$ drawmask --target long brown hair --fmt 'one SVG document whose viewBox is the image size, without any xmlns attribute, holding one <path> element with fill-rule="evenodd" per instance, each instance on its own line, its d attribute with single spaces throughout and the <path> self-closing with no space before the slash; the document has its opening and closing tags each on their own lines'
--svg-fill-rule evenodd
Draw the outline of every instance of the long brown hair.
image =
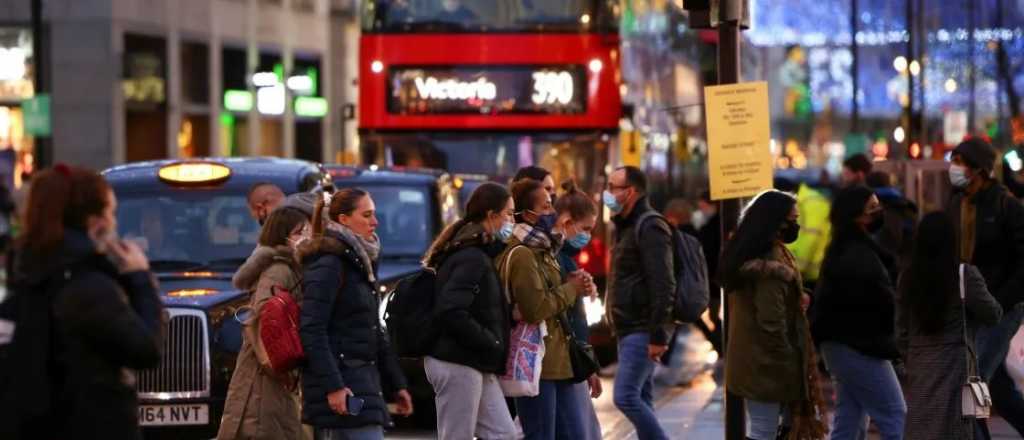
<svg viewBox="0 0 1024 440">
<path fill-rule="evenodd" d="M 508 190 L 502 185 L 488 181 L 477 188 L 471 195 L 467 203 L 465 217 L 446 227 L 432 244 L 423 261 L 424 267 L 433 267 L 437 265 L 447 245 L 458 233 L 464 226 L 470 223 L 483 223 L 491 212 L 500 213 L 506 206 L 511 196 Z"/>
<path fill-rule="evenodd" d="M 370 194 L 366 191 L 359 188 L 345 188 L 335 192 L 331 197 L 331 202 L 328 208 L 328 215 L 331 220 L 336 220 L 341 214 L 350 215 L 354 212 L 360 200 Z M 324 231 L 324 226 L 323 211 L 325 204 L 323 197 L 319 197 L 315 206 L 312 222 L 313 232 L 314 236 L 322 236 Z"/>
<path fill-rule="evenodd" d="M 37 255 L 41 255 L 56 251 L 63 239 L 65 229 L 72 229 L 85 232 L 87 219 L 95 215 L 101 215 L 103 211 L 111 202 L 109 195 L 112 191 L 108 182 L 97 172 L 84 168 L 59 164 L 53 168 L 40 171 L 33 176 L 23 221 L 24 229 L 17 242 L 19 248 Z"/>
<path fill-rule="evenodd" d="M 533 210 L 537 201 L 536 195 L 539 191 L 543 191 L 543 184 L 539 181 L 527 178 L 512 183 L 511 192 L 516 209 L 515 222 L 524 224 L 525 220 L 522 213 L 528 210 Z"/>
<path fill-rule="evenodd" d="M 296 228 L 310 220 L 305 214 L 296 208 L 284 207 L 275 210 L 271 212 L 262 228 L 258 241 L 259 245 L 273 247 L 282 246 L 288 244 L 288 238 Z"/>
</svg>

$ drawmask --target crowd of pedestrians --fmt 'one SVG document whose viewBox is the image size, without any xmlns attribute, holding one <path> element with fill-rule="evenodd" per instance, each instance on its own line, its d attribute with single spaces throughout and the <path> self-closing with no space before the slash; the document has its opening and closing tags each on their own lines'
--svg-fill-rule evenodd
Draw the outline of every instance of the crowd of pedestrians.
<svg viewBox="0 0 1024 440">
<path fill-rule="evenodd" d="M 651 206 L 646 175 L 638 168 L 626 166 L 612 171 L 600 199 L 610 214 L 615 239 L 606 296 L 608 321 L 617 339 L 618 361 L 612 400 L 644 440 L 669 438 L 655 414 L 652 377 L 675 339 L 678 232 L 698 236 L 710 269 L 711 309 L 696 323 L 728 363 L 723 375 L 727 390 L 745 400 L 746 438 L 863 440 L 873 425 L 884 439 L 990 439 L 985 419 L 964 413 L 972 384 L 987 384 L 994 411 L 1024 433 L 1024 398 L 1003 364 L 1024 312 L 1024 205 L 992 176 L 997 154 L 987 142 L 967 140 L 952 152 L 949 174 L 954 195 L 945 212 L 928 212 L 918 224 L 916 208 L 862 157 L 845 161 L 841 188 L 821 190 L 781 181 L 746 205 L 736 229 L 722 239 L 719 212 L 706 191 L 695 204 L 672 200 L 661 217 Z M 599 204 L 570 180 L 557 187 L 551 172 L 527 166 L 507 185 L 484 183 L 467 200 L 464 218 L 444 228 L 423 258 L 423 268 L 436 276 L 429 316 L 434 335 L 421 360 L 434 395 L 439 439 L 599 439 L 602 431 L 592 401 L 604 392 L 595 370 L 585 368 L 589 330 L 583 304 L 600 293 L 593 277 L 574 262 L 598 228 Z M 394 415 L 409 416 L 414 403 L 392 339 L 379 317 L 378 267 L 382 250 L 373 195 L 357 188 L 287 196 L 271 184 L 257 184 L 247 195 L 250 211 L 262 226 L 257 247 L 233 277 L 234 286 L 252 293 L 243 324 L 243 340 L 220 424 L 219 439 L 382 439 Z M 17 306 L 29 311 L 52 306 L 29 330 L 61 343 L 54 347 L 13 346 L 13 354 L 40 362 L 2 366 L 7 378 L 1 404 L 15 422 L 0 426 L 4 438 L 139 438 L 132 370 L 154 367 L 160 360 L 162 307 L 146 257 L 136 244 L 117 238 L 116 197 L 101 175 L 85 169 L 60 165 L 35 175 L 12 268 Z M 277 299 L 300 305 L 297 333 L 305 359 L 296 368 L 280 371 L 262 340 L 263 309 Z M 537 381 L 533 392 L 509 391 L 506 381 L 521 380 L 515 354 L 521 324 L 543 329 L 541 356 L 533 366 Z M 719 288 L 730 313 L 727 342 L 721 339 Z M 63 407 L 62 423 L 48 423 L 45 416 L 50 407 Z M 822 385 L 831 380 L 835 407 L 829 409 Z"/>
</svg>

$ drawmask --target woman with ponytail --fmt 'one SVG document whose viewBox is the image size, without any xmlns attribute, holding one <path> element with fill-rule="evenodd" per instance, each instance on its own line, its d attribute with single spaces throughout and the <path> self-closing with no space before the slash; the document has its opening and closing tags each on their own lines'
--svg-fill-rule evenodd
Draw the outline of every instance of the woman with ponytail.
<svg viewBox="0 0 1024 440">
<path fill-rule="evenodd" d="M 313 238 L 298 245 L 297 254 L 303 266 L 302 299 L 300 335 L 307 360 L 303 370 L 303 421 L 315 428 L 315 439 L 383 440 L 383 428 L 392 426 L 385 397 L 393 397 L 398 405 L 398 415 L 412 414 L 412 402 L 403 374 L 378 316 L 379 300 L 376 291 L 378 259 L 381 251 L 379 239 L 375 233 L 377 225 L 374 202 L 370 194 L 358 188 L 346 188 L 335 193 L 328 204 L 322 199 L 317 201 L 313 219 Z"/>
<path fill-rule="evenodd" d="M 427 377 L 436 394 L 438 439 L 455 440 L 476 438 L 493 439 L 513 439 L 516 435 L 516 429 L 496 377 L 504 374 L 511 326 L 511 312 L 492 259 L 500 254 L 512 231 L 514 205 L 508 189 L 494 183 L 485 183 L 475 190 L 468 201 L 465 218 L 448 227 L 433 244 L 424 261 L 424 265 L 437 271 L 437 296 L 433 318 L 441 334 L 424 362 Z"/>
<path fill-rule="evenodd" d="M 27 203 L 23 233 L 18 239 L 11 301 L 22 310 L 38 310 L 29 303 L 44 301 L 46 313 L 20 320 L 9 361 L 14 371 L 11 382 L 4 399 L 3 413 L 14 418 L 15 434 L 11 438 L 112 439 L 141 439 L 137 423 L 137 402 L 133 370 L 157 367 L 160 359 L 162 307 L 146 256 L 136 244 L 118 239 L 116 216 L 117 200 L 108 183 L 98 173 L 82 168 L 59 165 L 34 176 Z M 48 352 L 44 355 L 24 351 L 26 343 Z"/>
</svg>

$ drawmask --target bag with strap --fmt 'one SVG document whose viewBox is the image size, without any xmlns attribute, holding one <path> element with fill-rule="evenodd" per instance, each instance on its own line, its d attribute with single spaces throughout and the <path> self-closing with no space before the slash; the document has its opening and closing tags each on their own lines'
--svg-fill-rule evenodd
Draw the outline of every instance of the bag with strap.
<svg viewBox="0 0 1024 440">
<path fill-rule="evenodd" d="M 966 295 L 965 288 L 965 264 L 960 264 L 959 269 L 959 287 L 962 310 L 963 324 L 963 340 L 966 351 L 967 377 L 962 389 L 962 414 L 963 418 L 986 419 L 990 417 L 992 402 L 988 387 L 981 377 L 976 375 L 976 355 L 968 338 L 965 299 Z"/>
<path fill-rule="evenodd" d="M 393 348 L 399 357 L 418 358 L 429 354 L 438 332 L 433 322 L 433 315 L 437 294 L 437 273 L 431 268 L 423 268 L 418 272 L 400 280 L 387 303 L 384 319 Z"/>
<path fill-rule="evenodd" d="M 560 324 L 566 331 L 570 361 L 573 373 L 572 382 L 577 383 L 585 381 L 595 374 L 600 370 L 600 365 L 597 359 L 595 351 L 592 345 L 586 342 L 575 338 L 574 332 L 572 331 L 565 313 L 563 313 L 558 316 Z"/>
<path fill-rule="evenodd" d="M 703 314 L 708 308 L 710 292 L 707 263 L 701 244 L 697 239 L 671 226 L 663 216 L 655 211 L 648 211 L 640 216 L 636 223 L 635 235 L 638 246 L 641 242 L 641 233 L 644 223 L 649 219 L 655 218 L 665 223 L 671 233 L 673 246 L 673 265 L 676 282 L 676 289 L 674 296 L 672 319 L 677 324 L 691 323 L 698 322 Z"/>
<path fill-rule="evenodd" d="M 300 306 L 295 300 L 290 291 L 279 286 L 273 286 L 272 291 L 272 297 L 263 304 L 259 311 L 259 337 L 268 360 L 270 368 L 276 373 L 285 374 L 298 367 L 306 359 L 299 334 L 299 320 Z"/>
<path fill-rule="evenodd" d="M 544 339 L 547 334 L 546 322 L 542 321 L 538 324 L 531 324 L 518 319 L 511 332 L 505 374 L 497 379 L 505 397 L 533 397 L 538 395 L 540 391 L 540 379 L 543 360 L 546 349 Z M 506 294 L 506 298 L 514 308 L 514 316 L 521 316 L 514 300 L 511 295 L 510 266 L 513 252 L 525 246 L 519 245 L 509 250 L 503 262 L 501 273 Z"/>
</svg>

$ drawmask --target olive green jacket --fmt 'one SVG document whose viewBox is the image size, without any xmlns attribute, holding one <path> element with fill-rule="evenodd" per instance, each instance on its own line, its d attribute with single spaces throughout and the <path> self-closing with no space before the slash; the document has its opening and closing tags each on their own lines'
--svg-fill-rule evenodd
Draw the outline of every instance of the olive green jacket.
<svg viewBox="0 0 1024 440">
<path fill-rule="evenodd" d="M 546 322 L 548 334 L 545 338 L 545 353 L 542 364 L 541 380 L 563 380 L 573 377 L 568 348 L 568 331 L 561 326 L 557 316 L 572 307 L 577 297 L 577 290 L 570 284 L 559 284 L 561 279 L 560 267 L 554 254 L 548 249 L 532 248 L 522 244 L 517 238 L 511 238 L 505 251 L 496 258 L 496 265 L 499 269 L 503 285 L 510 288 L 509 295 L 523 321 L 530 323 Z"/>
<path fill-rule="evenodd" d="M 802 293 L 802 281 L 791 254 L 783 246 L 776 246 L 770 255 L 749 261 L 741 267 L 741 272 L 745 281 L 742 288 L 727 291 L 727 299 L 730 310 L 727 356 L 726 383 L 731 392 L 748 399 L 771 402 L 790 402 L 806 400 L 808 395 L 806 367 L 807 345 L 809 341 L 809 328 L 800 305 Z"/>
</svg>

